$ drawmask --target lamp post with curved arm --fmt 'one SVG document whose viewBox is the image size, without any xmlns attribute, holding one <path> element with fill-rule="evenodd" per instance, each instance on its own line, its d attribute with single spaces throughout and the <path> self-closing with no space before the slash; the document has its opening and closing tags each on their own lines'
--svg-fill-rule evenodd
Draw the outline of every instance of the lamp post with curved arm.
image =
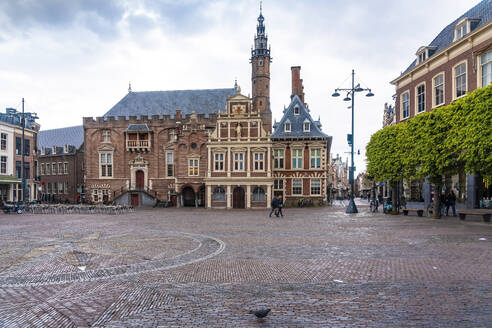
<svg viewBox="0 0 492 328">
<path fill-rule="evenodd" d="M 359 84 L 355 85 L 355 73 L 352 69 L 352 84 L 351 88 L 336 88 L 334 93 L 331 96 L 336 97 L 340 96 L 339 91 L 347 92 L 346 97 L 342 100 L 347 101 L 351 101 L 351 113 L 352 117 L 351 126 L 351 134 L 347 134 L 347 140 L 351 148 L 351 165 L 349 171 L 349 182 L 351 186 L 350 200 L 347 208 L 345 213 L 358 213 L 358 211 L 354 201 L 354 175 L 355 171 L 354 160 L 354 100 L 356 92 L 369 91 L 365 96 L 370 97 L 374 96 L 374 95 L 369 88 L 361 88 Z"/>
</svg>

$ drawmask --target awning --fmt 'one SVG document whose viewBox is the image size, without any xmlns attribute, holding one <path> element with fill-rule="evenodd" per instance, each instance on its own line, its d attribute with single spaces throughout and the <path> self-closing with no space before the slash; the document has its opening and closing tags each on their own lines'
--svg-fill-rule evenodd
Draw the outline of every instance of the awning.
<svg viewBox="0 0 492 328">
<path fill-rule="evenodd" d="M 12 177 L 8 176 L 0 176 L 0 184 L 20 184 L 22 183 L 22 179 Z"/>
</svg>

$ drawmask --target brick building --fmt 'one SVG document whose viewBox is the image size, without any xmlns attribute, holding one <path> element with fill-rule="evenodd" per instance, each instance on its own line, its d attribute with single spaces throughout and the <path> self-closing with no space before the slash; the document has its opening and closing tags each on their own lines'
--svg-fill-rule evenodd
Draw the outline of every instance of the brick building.
<svg viewBox="0 0 492 328">
<path fill-rule="evenodd" d="M 39 153 L 38 158 L 39 174 L 42 188 L 39 200 L 46 202 L 66 202 L 75 203 L 83 201 L 85 197 L 84 182 L 84 131 L 83 126 L 75 126 L 71 127 L 40 131 L 38 138 L 38 145 Z"/>
<path fill-rule="evenodd" d="M 269 90 L 271 57 L 264 26 L 264 18 L 260 11 L 254 47 L 251 54 L 252 75 L 252 99 L 241 95 L 238 87 L 223 89 L 168 91 L 134 92 L 129 88 L 128 94 L 102 117 L 84 119 L 85 158 L 88 199 L 95 202 L 112 201 L 137 205 L 154 204 L 156 200 L 169 201 L 178 206 L 257 207 L 268 207 L 271 194 L 271 173 L 269 136 L 271 131 L 270 94 Z M 234 191 L 244 199 L 240 202 L 238 196 L 233 197 Z M 216 154 L 220 157 L 212 163 L 212 157 Z M 235 178 L 233 188 L 230 178 Z M 220 163 L 222 169 L 214 169 Z M 220 196 L 218 188 L 224 188 Z M 256 165 L 263 170 L 255 170 Z M 244 181 L 240 181 L 244 174 Z"/>
<path fill-rule="evenodd" d="M 391 82 L 396 88 L 396 96 L 395 111 L 397 124 L 423 112 L 430 111 L 434 108 L 447 105 L 459 98 L 466 96 L 466 93 L 490 84 L 492 80 L 492 0 L 483 0 L 444 28 L 429 45 L 420 47 L 415 54 L 416 58 L 402 74 Z M 476 192 L 481 181 L 473 176 L 463 174 L 446 178 L 446 186 L 454 188 L 459 198 L 463 199 L 466 190 L 467 205 L 472 208 L 478 204 L 478 198 Z M 421 188 L 422 184 L 407 183 L 407 194 L 418 194 L 416 189 Z M 426 201 L 430 201 L 430 186 L 426 183 L 424 194 Z"/>
<path fill-rule="evenodd" d="M 25 121 L 24 140 L 24 146 L 22 146 L 22 128 L 21 113 L 12 108 L 7 108 L 5 113 L 0 113 L 0 198 L 4 201 L 19 201 L 23 199 L 22 190 L 22 148 L 24 148 L 24 166 L 23 171 L 26 182 L 26 200 L 32 201 L 37 199 L 39 183 L 36 178 L 37 166 L 36 154 L 37 134 L 40 126 L 35 121 L 35 117 L 28 114 Z"/>
<path fill-rule="evenodd" d="M 283 196 L 286 204 L 295 205 L 300 198 L 319 202 L 327 200 L 329 159 L 332 138 L 321 131 L 321 123 L 312 119 L 310 111 L 305 102 L 302 81 L 300 77 L 300 67 L 291 67 L 292 79 L 291 105 L 284 109 L 284 114 L 280 122 L 274 124 L 274 131 L 271 137 L 273 144 L 273 150 L 274 194 Z"/>
</svg>

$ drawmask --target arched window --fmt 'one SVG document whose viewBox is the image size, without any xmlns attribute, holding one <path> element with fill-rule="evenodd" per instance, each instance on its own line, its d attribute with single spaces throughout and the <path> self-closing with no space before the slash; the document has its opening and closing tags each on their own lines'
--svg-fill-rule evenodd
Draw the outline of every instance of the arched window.
<svg viewBox="0 0 492 328">
<path fill-rule="evenodd" d="M 264 189 L 260 187 L 255 187 L 253 191 L 252 197 L 252 201 L 265 201 L 266 199 L 266 197 Z"/>
<path fill-rule="evenodd" d="M 215 201 L 225 201 L 225 192 L 224 188 L 220 187 L 216 187 L 214 190 L 212 200 Z"/>
</svg>

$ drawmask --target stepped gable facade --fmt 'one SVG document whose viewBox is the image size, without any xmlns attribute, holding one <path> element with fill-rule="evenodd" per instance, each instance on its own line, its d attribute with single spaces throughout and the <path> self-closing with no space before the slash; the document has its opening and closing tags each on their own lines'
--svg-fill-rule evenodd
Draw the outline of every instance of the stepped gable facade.
<svg viewBox="0 0 492 328">
<path fill-rule="evenodd" d="M 45 202 L 65 202 L 76 203 L 85 201 L 84 174 L 84 130 L 83 126 L 75 126 L 71 127 L 48 130 L 43 130 L 38 133 L 38 160 L 39 178 L 41 182 L 41 190 L 38 199 Z"/>
<path fill-rule="evenodd" d="M 209 136 L 207 145 L 208 151 L 208 165 L 207 176 L 205 180 L 206 187 L 207 207 L 222 208 L 264 208 L 269 206 L 271 199 L 273 183 L 272 176 L 272 168 L 270 132 L 265 128 L 262 119 L 262 112 L 253 106 L 253 99 L 246 97 L 240 93 L 240 88 L 237 88 L 237 93 L 233 96 L 228 98 L 226 113 L 219 113 L 215 129 Z"/>
<path fill-rule="evenodd" d="M 273 189 L 274 195 L 282 195 L 286 203 L 294 206 L 301 199 L 320 203 L 326 201 L 328 196 L 327 192 L 329 180 L 328 172 L 329 166 L 329 156 L 331 147 L 332 137 L 322 132 L 320 120 L 316 121 L 311 117 L 309 109 L 304 100 L 304 90 L 300 76 L 300 67 L 291 67 L 292 79 L 291 105 L 284 109 L 284 114 L 280 122 L 274 124 L 274 131 L 271 136 L 273 155 L 273 176 L 274 182 Z"/>
</svg>

